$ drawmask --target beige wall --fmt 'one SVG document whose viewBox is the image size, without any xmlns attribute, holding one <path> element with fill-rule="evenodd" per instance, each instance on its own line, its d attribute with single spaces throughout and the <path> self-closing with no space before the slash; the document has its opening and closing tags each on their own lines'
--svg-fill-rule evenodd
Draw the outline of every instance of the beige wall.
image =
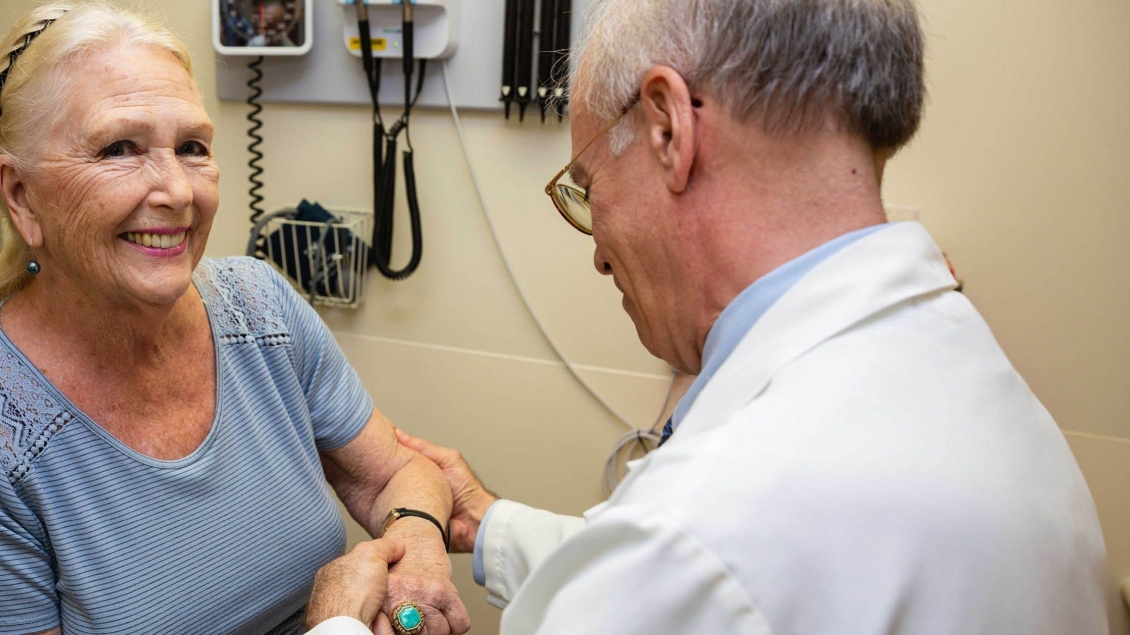
<svg viewBox="0 0 1130 635">
<path fill-rule="evenodd" d="M 1110 612 L 1114 633 L 1128 634 L 1127 615 L 1112 586 L 1130 573 L 1130 343 L 1123 324 L 1130 313 L 1129 256 L 1125 247 L 1130 228 L 1130 3 L 1108 0 L 991 0 L 987 2 L 923 0 L 931 98 L 921 136 L 891 164 L 884 192 L 889 204 L 920 208 L 921 219 L 948 253 L 1009 355 L 1064 429 L 1094 493 L 1107 536 L 1112 587 Z M 372 284 L 362 310 L 323 312 L 382 409 L 407 430 L 462 449 L 489 485 L 508 497 L 574 514 L 599 500 L 599 470 L 608 449 L 623 428 L 576 385 L 542 339 L 513 290 L 475 198 L 448 113 L 433 110 L 414 116 L 413 126 L 426 236 L 424 266 L 410 281 Z M 539 190 L 569 156 L 568 132 L 565 126 L 505 123 L 499 114 L 464 114 L 471 154 L 504 249 L 535 309 L 563 350 L 607 399 L 636 425 L 649 425 L 665 393 L 667 368 L 642 351 L 611 284 L 591 270 L 591 242 L 566 227 Z M 267 210 L 294 204 L 303 197 L 334 207 L 368 208 L 368 116 L 363 108 L 268 105 L 265 111 Z M 246 239 L 246 106 L 216 101 L 207 0 L 152 0 L 191 47 L 209 108 L 221 131 L 216 148 L 223 171 L 222 208 L 208 251 L 217 257 L 241 252 Z M 468 558 L 456 559 L 457 580 L 480 634 L 497 631 L 497 615 L 470 581 Z M 30 0 L 2 0 L 0 27 L 34 3 Z"/>
</svg>

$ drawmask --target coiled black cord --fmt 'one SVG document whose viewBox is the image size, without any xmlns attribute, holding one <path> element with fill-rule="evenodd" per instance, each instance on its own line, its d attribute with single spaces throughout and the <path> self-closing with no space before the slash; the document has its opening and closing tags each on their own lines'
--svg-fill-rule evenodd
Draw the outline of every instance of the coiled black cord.
<svg viewBox="0 0 1130 635">
<path fill-rule="evenodd" d="M 427 61 L 420 60 L 418 77 L 414 96 L 412 92 L 412 80 L 415 68 L 414 52 L 414 31 L 410 5 L 406 4 L 403 30 L 405 89 L 405 111 L 390 129 L 386 129 L 380 114 L 379 99 L 381 72 L 380 61 L 372 58 L 370 30 L 366 7 L 359 1 L 357 7 L 362 60 L 374 108 L 373 162 L 374 182 L 374 223 L 370 256 L 370 265 L 378 269 L 382 276 L 394 281 L 404 280 L 416 271 L 422 259 L 422 228 L 409 127 L 411 111 L 423 88 Z M 401 132 L 405 133 L 407 149 L 403 154 L 403 165 L 413 244 L 412 256 L 407 265 L 399 270 L 392 269 L 391 264 L 397 164 L 396 160 L 397 140 Z"/>
<path fill-rule="evenodd" d="M 251 185 L 249 192 L 251 199 L 250 208 L 252 212 L 250 219 L 253 228 L 264 214 L 261 204 L 265 198 L 258 193 L 265 186 L 260 177 L 264 171 L 259 162 L 265 157 L 258 148 L 263 142 L 264 138 L 257 133 L 264 125 L 258 117 L 263 110 L 258 100 L 263 92 L 259 84 L 264 76 L 260 67 L 264 60 L 262 55 L 247 65 L 254 75 L 245 85 L 252 91 L 246 102 L 252 109 L 245 118 L 252 124 L 247 133 L 252 140 L 247 149 L 252 156 L 248 163 L 251 172 L 249 178 Z M 253 254 L 256 258 L 263 259 L 266 255 L 266 239 L 260 235 L 255 238 L 255 249 Z"/>
<path fill-rule="evenodd" d="M 375 221 L 371 262 L 385 278 L 395 281 L 404 280 L 417 270 L 422 259 L 423 247 L 421 217 L 414 166 L 414 150 L 411 143 L 409 123 L 412 109 L 422 92 L 426 70 L 426 60 L 419 60 L 419 74 L 414 95 L 406 89 L 406 108 L 403 115 L 377 144 L 383 143 L 383 157 L 374 152 L 374 163 L 379 166 L 376 180 Z M 397 168 L 395 161 L 399 135 L 403 131 L 408 149 L 402 153 L 406 193 L 412 239 L 412 254 L 408 263 L 401 270 L 392 270 L 391 265 L 396 176 Z M 410 80 L 406 79 L 406 84 L 410 87 Z"/>
</svg>

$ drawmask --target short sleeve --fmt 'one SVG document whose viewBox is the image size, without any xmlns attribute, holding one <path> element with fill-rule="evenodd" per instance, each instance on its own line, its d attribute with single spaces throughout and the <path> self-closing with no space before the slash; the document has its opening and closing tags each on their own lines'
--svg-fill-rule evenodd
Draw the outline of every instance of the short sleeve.
<svg viewBox="0 0 1130 635">
<path fill-rule="evenodd" d="M 0 586 L 3 598 L 0 602 L 0 635 L 32 633 L 52 629 L 60 625 L 57 597 L 55 591 L 55 576 L 50 553 L 45 546 L 46 535 L 35 516 L 18 497 L 7 478 L 0 478 Z"/>
<path fill-rule="evenodd" d="M 265 264 L 261 264 L 270 273 L 272 290 L 278 297 L 282 318 L 290 330 L 295 364 L 310 413 L 318 451 L 331 451 L 344 446 L 359 434 L 372 415 L 373 403 L 356 372 L 350 365 L 332 333 L 309 303 L 279 274 Z"/>
</svg>

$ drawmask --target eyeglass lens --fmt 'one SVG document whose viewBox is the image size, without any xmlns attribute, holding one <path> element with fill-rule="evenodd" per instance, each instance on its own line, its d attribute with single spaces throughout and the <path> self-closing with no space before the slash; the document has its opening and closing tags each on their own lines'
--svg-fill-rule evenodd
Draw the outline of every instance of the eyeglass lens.
<svg viewBox="0 0 1130 635">
<path fill-rule="evenodd" d="M 567 185 L 559 184 L 553 188 L 562 212 L 583 231 L 590 232 L 592 223 L 591 210 L 588 203 L 584 198 L 584 193 L 575 188 Z"/>
</svg>

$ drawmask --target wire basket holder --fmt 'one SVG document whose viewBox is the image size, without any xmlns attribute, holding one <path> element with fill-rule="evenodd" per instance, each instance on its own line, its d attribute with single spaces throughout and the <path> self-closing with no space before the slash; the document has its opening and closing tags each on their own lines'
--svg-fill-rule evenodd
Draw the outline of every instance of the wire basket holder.
<svg viewBox="0 0 1130 635">
<path fill-rule="evenodd" d="M 331 219 L 327 222 L 296 220 L 294 209 L 285 209 L 270 215 L 259 232 L 267 261 L 288 278 L 300 293 L 304 294 L 313 305 L 354 308 L 360 305 L 369 268 L 370 246 L 363 238 L 372 235 L 373 213 L 348 210 L 333 210 Z"/>
</svg>

